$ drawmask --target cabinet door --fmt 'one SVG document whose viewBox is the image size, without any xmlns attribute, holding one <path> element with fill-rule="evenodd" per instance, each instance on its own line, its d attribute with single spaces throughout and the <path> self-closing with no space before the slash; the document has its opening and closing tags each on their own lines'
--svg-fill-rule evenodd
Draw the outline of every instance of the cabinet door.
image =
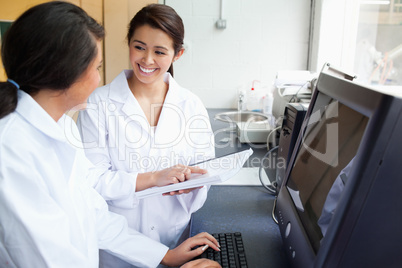
<svg viewBox="0 0 402 268">
<path fill-rule="evenodd" d="M 106 84 L 111 82 L 123 69 L 130 69 L 128 46 L 126 38 L 128 25 L 133 16 L 144 6 L 151 3 L 157 3 L 157 0 L 138 0 L 134 1 L 126 0 L 104 0 L 104 25 L 106 32 L 104 51 L 105 81 Z"/>
</svg>

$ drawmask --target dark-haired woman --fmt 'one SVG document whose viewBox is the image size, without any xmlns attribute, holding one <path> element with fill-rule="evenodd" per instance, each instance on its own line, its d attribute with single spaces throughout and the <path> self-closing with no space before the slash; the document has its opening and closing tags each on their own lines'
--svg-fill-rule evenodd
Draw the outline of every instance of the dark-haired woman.
<svg viewBox="0 0 402 268">
<path fill-rule="evenodd" d="M 0 85 L 0 267 L 98 267 L 98 249 L 103 249 L 138 267 L 156 267 L 160 262 L 172 266 L 178 266 L 200 254 L 203 247 L 191 251 L 196 245 L 207 245 L 217 249 L 217 242 L 208 234 L 204 233 L 195 238 L 189 239 L 173 250 L 139 233 L 128 229 L 126 220 L 119 215 L 109 212 L 105 201 L 88 183 L 86 178 L 89 164 L 83 151 L 71 145 L 68 141 L 79 137 L 78 128 L 69 129 L 73 124 L 72 119 L 64 115 L 66 111 L 85 102 L 100 80 L 98 70 L 102 62 L 100 42 L 104 35 L 103 28 L 78 7 L 66 2 L 53 1 L 30 8 L 12 24 L 3 41 L 1 53 L 8 80 Z"/>
<path fill-rule="evenodd" d="M 187 179 L 190 174 L 166 175 L 173 170 L 177 170 L 177 163 L 184 169 L 188 165 L 215 157 L 213 136 L 207 111 L 199 98 L 188 90 L 181 87 L 173 78 L 172 64 L 182 56 L 183 52 L 184 25 L 177 13 L 167 5 L 153 4 L 146 6 L 135 15 L 131 21 L 127 36 L 129 54 L 132 70 L 124 70 L 109 84 L 94 91 L 88 101 L 88 108 L 80 113 L 78 123 L 83 139 L 86 154 L 96 167 L 93 171 L 99 179 L 93 183 L 96 190 L 107 200 L 110 210 L 125 216 L 129 222 L 129 226 L 153 239 L 173 248 L 189 235 L 187 228 L 192 214 L 203 205 L 207 197 L 207 186 L 184 193 L 138 199 L 136 193 L 147 188 L 169 184 Z M 127 267 L 123 262 L 118 266 L 114 257 L 101 252 L 101 264 L 105 267 Z"/>
</svg>

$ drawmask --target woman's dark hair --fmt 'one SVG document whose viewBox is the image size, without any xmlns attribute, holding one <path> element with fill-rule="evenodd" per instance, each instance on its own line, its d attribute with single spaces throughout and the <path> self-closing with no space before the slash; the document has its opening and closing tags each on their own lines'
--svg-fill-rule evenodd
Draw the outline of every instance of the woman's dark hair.
<svg viewBox="0 0 402 268">
<path fill-rule="evenodd" d="M 42 89 L 49 89 L 62 91 L 68 88 L 83 74 L 90 64 L 96 57 L 98 52 L 96 42 L 104 37 L 104 28 L 80 8 L 70 3 L 58 1 L 53 1 L 32 7 L 21 15 L 11 26 L 4 36 L 1 51 L 2 61 L 8 78 L 16 82 L 22 90 L 29 94 L 33 95 Z M 0 119 L 15 110 L 18 101 L 17 94 L 17 86 L 10 82 L 0 82 Z"/>
<path fill-rule="evenodd" d="M 173 8 L 169 6 L 160 4 L 151 4 L 146 6 L 139 11 L 137 13 L 130 22 L 127 37 L 128 44 L 130 44 L 131 39 L 136 29 L 141 26 L 148 25 L 153 28 L 162 30 L 164 32 L 172 38 L 175 55 L 177 55 L 183 46 L 184 34 L 184 28 L 183 21 Z M 168 71 L 173 77 L 173 66 L 171 65 Z"/>
</svg>

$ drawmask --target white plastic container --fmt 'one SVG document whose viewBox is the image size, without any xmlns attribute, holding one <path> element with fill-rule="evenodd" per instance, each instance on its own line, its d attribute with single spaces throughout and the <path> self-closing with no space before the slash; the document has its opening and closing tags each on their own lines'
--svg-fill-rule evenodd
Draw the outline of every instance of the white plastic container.
<svg viewBox="0 0 402 268">
<path fill-rule="evenodd" d="M 261 82 L 257 80 L 252 81 L 252 85 L 251 89 L 247 91 L 247 110 L 257 112 L 262 112 L 261 95 L 259 84 Z M 256 87 L 256 82 L 258 83 Z"/>
<path fill-rule="evenodd" d="M 253 87 L 248 93 L 247 98 L 247 110 L 252 111 L 261 111 L 261 107 L 259 99 L 257 93 Z"/>
<path fill-rule="evenodd" d="M 270 92 L 263 96 L 263 113 L 272 116 L 273 98 L 273 94 Z"/>
</svg>

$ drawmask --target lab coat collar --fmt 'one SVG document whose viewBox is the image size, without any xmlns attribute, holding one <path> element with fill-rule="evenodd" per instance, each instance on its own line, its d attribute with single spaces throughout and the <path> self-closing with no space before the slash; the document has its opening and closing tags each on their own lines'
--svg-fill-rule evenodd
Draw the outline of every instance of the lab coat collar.
<svg viewBox="0 0 402 268">
<path fill-rule="evenodd" d="M 63 132 L 63 128 L 33 99 L 30 95 L 21 90 L 18 90 L 18 103 L 16 111 L 19 114 L 28 122 L 43 133 L 52 138 L 57 140 L 64 141 L 66 140 L 65 136 Z M 64 122 L 63 117 L 67 115 L 63 115 L 59 122 Z"/>
<path fill-rule="evenodd" d="M 132 96 L 135 98 L 130 89 L 128 84 L 127 79 L 134 75 L 132 70 L 124 70 L 111 82 L 110 87 L 111 89 L 109 93 L 109 98 L 115 101 L 122 103 L 126 103 L 128 99 Z M 164 76 L 165 83 L 169 84 L 169 89 L 164 103 L 170 103 L 175 104 L 185 99 L 180 93 L 180 87 L 170 74 L 171 73 L 166 73 Z"/>
<path fill-rule="evenodd" d="M 149 123 L 146 119 L 145 115 L 138 102 L 134 95 L 132 93 L 128 85 L 127 79 L 133 75 L 133 70 L 124 70 L 112 81 L 110 85 L 109 98 L 116 102 L 123 103 L 122 110 L 127 116 L 131 117 L 135 116 L 139 116 L 144 119 L 137 121 L 146 132 L 152 134 Z M 180 87 L 172 77 L 169 72 L 164 75 L 164 81 L 169 85 L 169 89 L 166 96 L 165 100 L 164 105 L 169 104 L 174 105 L 178 104 L 186 98 L 181 93 Z M 167 115 L 164 108 L 162 110 L 158 125 L 162 122 L 170 123 L 168 113 Z M 136 103 L 136 105 L 132 105 L 132 101 Z"/>
<path fill-rule="evenodd" d="M 183 94 L 181 94 L 181 88 L 178 84 L 173 78 L 170 73 L 166 73 L 164 79 L 165 83 L 169 84 L 169 89 L 166 96 L 164 104 L 178 104 L 183 101 L 185 100 L 185 98 Z"/>
<path fill-rule="evenodd" d="M 141 126 L 145 130 L 149 133 L 150 131 L 150 126 L 143 111 L 140 106 L 137 100 L 130 90 L 127 79 L 134 75 L 132 70 L 124 70 L 110 83 L 109 98 L 113 101 L 123 104 L 121 110 L 122 112 L 130 118 L 135 119 Z M 138 115 L 142 119 L 138 120 Z"/>
<path fill-rule="evenodd" d="M 129 88 L 127 79 L 131 77 L 133 75 L 133 71 L 131 70 L 123 70 L 110 84 L 109 98 L 115 101 L 122 103 L 126 103 L 127 99 L 132 95 L 130 88 Z"/>
</svg>

